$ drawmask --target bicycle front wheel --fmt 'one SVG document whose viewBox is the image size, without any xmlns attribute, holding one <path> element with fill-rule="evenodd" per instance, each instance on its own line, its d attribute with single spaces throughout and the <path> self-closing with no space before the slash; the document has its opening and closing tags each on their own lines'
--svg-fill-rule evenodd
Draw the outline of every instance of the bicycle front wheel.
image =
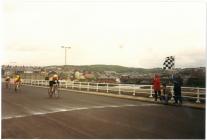
<svg viewBox="0 0 207 140">
<path fill-rule="evenodd" d="M 58 89 L 56 88 L 54 92 L 54 96 L 57 98 L 61 97 L 60 96 Z"/>
</svg>

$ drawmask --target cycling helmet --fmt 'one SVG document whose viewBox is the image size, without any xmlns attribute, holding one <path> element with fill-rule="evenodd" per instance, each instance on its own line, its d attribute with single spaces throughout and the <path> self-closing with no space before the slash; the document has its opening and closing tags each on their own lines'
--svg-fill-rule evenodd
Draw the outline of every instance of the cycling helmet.
<svg viewBox="0 0 207 140">
<path fill-rule="evenodd" d="M 58 75 L 56 74 L 52 76 L 55 78 L 58 78 Z"/>
<path fill-rule="evenodd" d="M 54 75 L 53 76 L 53 80 L 58 80 L 58 75 L 56 74 Z"/>
</svg>

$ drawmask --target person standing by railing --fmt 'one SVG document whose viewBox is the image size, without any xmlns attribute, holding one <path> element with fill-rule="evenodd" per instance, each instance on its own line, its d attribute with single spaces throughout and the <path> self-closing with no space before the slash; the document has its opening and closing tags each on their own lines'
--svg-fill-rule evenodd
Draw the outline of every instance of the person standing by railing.
<svg viewBox="0 0 207 140">
<path fill-rule="evenodd" d="M 178 76 L 173 76 L 173 80 L 174 88 L 173 86 L 174 96 L 174 100 L 175 100 L 174 104 L 178 104 L 178 100 L 180 104 L 182 104 L 182 100 L 181 87 L 183 85 L 183 81 L 180 75 L 176 75 Z"/>
<path fill-rule="evenodd" d="M 161 93 L 160 80 L 160 76 L 157 74 L 155 74 L 154 78 L 152 83 L 153 83 L 154 94 L 155 100 L 156 102 L 158 97 L 158 95 L 161 102 Z"/>
<path fill-rule="evenodd" d="M 169 100 L 172 96 L 170 90 L 166 85 L 166 83 L 163 83 L 162 86 L 162 92 L 164 103 L 165 104 L 167 105 Z"/>
</svg>

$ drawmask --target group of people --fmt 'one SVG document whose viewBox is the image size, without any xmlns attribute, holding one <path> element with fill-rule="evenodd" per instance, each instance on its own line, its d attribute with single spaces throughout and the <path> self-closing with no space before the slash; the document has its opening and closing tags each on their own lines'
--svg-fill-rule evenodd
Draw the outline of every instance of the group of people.
<svg viewBox="0 0 207 140">
<path fill-rule="evenodd" d="M 163 103 L 168 104 L 168 102 L 173 96 L 174 98 L 174 104 L 182 104 L 182 100 L 181 89 L 182 83 L 183 85 L 182 78 L 178 75 L 172 76 L 173 89 L 173 93 L 171 93 L 171 90 L 167 87 L 166 83 L 163 82 L 161 87 L 160 75 L 156 74 L 155 75 L 152 82 L 153 86 L 154 94 L 154 96 L 156 102 L 159 97 L 159 100 L 165 102 Z M 174 96 L 173 94 L 174 92 Z"/>
<path fill-rule="evenodd" d="M 20 76 L 20 75 L 17 74 L 14 79 L 14 81 L 15 88 L 14 88 L 16 92 L 17 90 L 17 89 L 21 84 L 22 80 Z M 5 78 L 6 86 L 7 89 L 10 88 L 11 82 L 11 78 L 12 77 L 8 76 Z"/>
<path fill-rule="evenodd" d="M 172 76 L 173 90 L 174 95 L 172 94 L 170 89 L 167 87 L 166 83 L 163 82 L 161 87 L 160 75 L 156 74 L 155 75 L 152 82 L 154 93 L 154 97 L 156 102 L 159 97 L 159 100 L 165 102 L 163 103 L 168 104 L 169 98 L 170 100 L 173 96 L 174 98 L 174 104 L 182 104 L 181 87 L 183 83 L 182 82 L 182 77 L 181 79 L 180 75 Z M 49 91 L 52 91 L 53 85 L 56 84 L 59 86 L 58 74 L 57 76 L 56 74 L 51 77 L 50 76 L 49 83 Z M 14 78 L 15 92 L 17 89 L 19 85 L 20 87 L 22 81 L 20 75 L 16 75 L 15 80 Z M 6 84 L 6 88 L 9 88 L 9 86 L 11 82 L 11 79 L 8 75 L 5 79 Z"/>
<path fill-rule="evenodd" d="M 13 78 L 14 77 L 7 76 L 5 79 L 5 87 L 6 89 L 10 88 L 12 82 L 13 85 L 14 83 L 15 88 L 14 88 L 16 92 L 17 90 L 17 88 L 21 85 L 22 81 L 21 77 L 19 77 L 21 76 L 17 74 L 14 79 L 15 80 L 11 81 Z M 58 84 L 59 85 L 58 75 L 54 74 L 56 75 L 53 75 L 51 78 L 50 76 L 49 83 L 50 90 L 52 90 L 54 84 Z"/>
</svg>

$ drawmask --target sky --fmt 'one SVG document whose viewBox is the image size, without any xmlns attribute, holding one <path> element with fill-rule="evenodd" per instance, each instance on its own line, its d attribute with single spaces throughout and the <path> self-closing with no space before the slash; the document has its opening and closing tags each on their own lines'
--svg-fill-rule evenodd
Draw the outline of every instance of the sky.
<svg viewBox="0 0 207 140">
<path fill-rule="evenodd" d="M 2 5 L 3 33 L 1 57 L 2 64 L 11 65 L 39 66 L 58 65 L 65 65 L 65 50 L 60 46 L 71 47 L 67 52 L 67 65 L 91 65 L 95 64 L 118 65 L 130 67 L 152 68 L 161 67 L 164 61 L 166 56 L 175 56 L 175 68 L 198 67 L 206 66 L 206 3 L 203 1 L 181 1 L 154 1 L 116 0 L 110 1 L 92 0 L 80 1 L 68 0 L 4 0 Z"/>
</svg>

